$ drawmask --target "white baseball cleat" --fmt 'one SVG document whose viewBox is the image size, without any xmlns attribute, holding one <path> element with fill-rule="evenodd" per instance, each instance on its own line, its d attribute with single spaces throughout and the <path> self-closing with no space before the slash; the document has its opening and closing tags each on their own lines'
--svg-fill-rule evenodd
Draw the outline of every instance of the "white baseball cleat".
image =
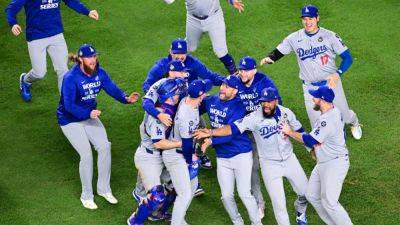
<svg viewBox="0 0 400 225">
<path fill-rule="evenodd" d="M 98 208 L 98 207 L 92 199 L 88 200 L 80 199 L 82 203 L 85 208 L 91 209 L 93 210 Z"/>
<path fill-rule="evenodd" d="M 264 206 L 260 206 L 258 207 L 259 211 L 259 215 L 260 219 L 263 219 L 265 215 L 265 211 L 264 213 L 265 209 L 265 207 Z"/>
<path fill-rule="evenodd" d="M 105 198 L 109 203 L 113 204 L 117 204 L 118 202 L 118 200 L 114 197 L 112 193 L 106 193 L 104 194 L 98 194 L 101 196 Z"/>
<path fill-rule="evenodd" d="M 359 124 L 355 124 L 357 125 L 352 125 L 351 128 L 351 132 L 354 139 L 359 140 L 361 139 L 362 135 L 362 131 L 361 126 L 363 125 Z"/>
</svg>

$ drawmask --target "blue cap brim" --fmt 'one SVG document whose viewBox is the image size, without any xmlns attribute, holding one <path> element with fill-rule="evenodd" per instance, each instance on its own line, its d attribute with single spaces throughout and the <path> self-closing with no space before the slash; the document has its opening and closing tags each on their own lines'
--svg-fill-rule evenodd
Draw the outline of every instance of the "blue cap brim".
<svg viewBox="0 0 400 225">
<path fill-rule="evenodd" d="M 187 51 L 177 50 L 172 50 L 170 51 L 174 54 L 187 54 Z"/>
<path fill-rule="evenodd" d="M 318 90 L 310 90 L 308 91 L 310 95 L 311 95 L 315 98 L 320 98 L 319 93 L 318 95 Z"/>
<path fill-rule="evenodd" d="M 314 18 L 318 17 L 318 15 L 305 14 L 301 14 L 303 15 L 299 18 L 307 17 Z"/>
</svg>

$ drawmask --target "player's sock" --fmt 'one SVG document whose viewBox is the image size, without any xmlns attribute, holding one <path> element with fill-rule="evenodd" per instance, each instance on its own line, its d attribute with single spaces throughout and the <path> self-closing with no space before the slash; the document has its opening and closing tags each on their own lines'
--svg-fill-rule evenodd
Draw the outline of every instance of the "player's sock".
<svg viewBox="0 0 400 225">
<path fill-rule="evenodd" d="M 229 74 L 235 74 L 237 70 L 236 67 L 234 60 L 231 56 L 232 55 L 227 54 L 226 55 L 218 59 L 224 64 L 224 65 L 227 70 L 228 70 Z"/>
</svg>

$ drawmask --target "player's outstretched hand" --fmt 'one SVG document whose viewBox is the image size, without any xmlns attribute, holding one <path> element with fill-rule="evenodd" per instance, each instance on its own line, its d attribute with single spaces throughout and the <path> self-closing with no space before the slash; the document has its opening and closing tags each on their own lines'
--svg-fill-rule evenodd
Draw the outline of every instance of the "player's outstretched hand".
<svg viewBox="0 0 400 225">
<path fill-rule="evenodd" d="M 92 110 L 90 114 L 90 118 L 95 119 L 99 117 L 101 113 L 101 111 L 99 110 L 93 109 L 95 110 Z"/>
<path fill-rule="evenodd" d="M 274 62 L 270 57 L 265 57 L 267 58 L 263 58 L 260 62 L 260 65 L 271 64 L 275 63 Z"/>
<path fill-rule="evenodd" d="M 328 85 L 331 89 L 332 89 L 336 88 L 338 80 L 340 79 L 340 77 L 338 73 L 334 73 L 332 74 L 327 77 Z"/>
<path fill-rule="evenodd" d="M 193 134 L 193 138 L 197 140 L 198 140 L 210 137 L 211 136 L 210 129 L 202 128 L 204 129 L 199 129 L 195 130 L 195 132 Z"/>
<path fill-rule="evenodd" d="M 290 135 L 290 134 L 292 131 L 292 130 L 289 124 L 288 123 L 284 123 L 282 127 L 282 128 L 281 132 L 285 135 L 291 136 Z"/>
<path fill-rule="evenodd" d="M 170 116 L 171 115 L 169 115 L 165 113 L 159 113 L 157 117 L 164 125 L 168 127 L 172 125 L 172 120 Z"/>
<path fill-rule="evenodd" d="M 11 30 L 14 35 L 17 36 L 21 33 L 22 33 L 22 28 L 17 24 L 16 24 L 12 26 Z"/>
<path fill-rule="evenodd" d="M 242 13 L 244 10 L 244 5 L 241 0 L 232 0 L 232 3 L 233 7 L 237 9 L 239 13 Z"/>
<path fill-rule="evenodd" d="M 131 96 L 126 97 L 127 102 L 132 104 L 133 103 L 137 102 L 140 97 L 140 94 L 137 92 L 133 92 L 129 95 Z"/>
<path fill-rule="evenodd" d="M 97 11 L 96 10 L 92 10 L 90 11 L 88 16 L 91 18 L 95 20 L 99 20 L 99 16 Z"/>
</svg>

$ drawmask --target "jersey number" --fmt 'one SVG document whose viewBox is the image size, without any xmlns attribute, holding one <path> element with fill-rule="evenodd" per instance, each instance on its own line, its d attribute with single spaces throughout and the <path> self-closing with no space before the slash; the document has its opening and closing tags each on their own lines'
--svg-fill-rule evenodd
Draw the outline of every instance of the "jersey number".
<svg viewBox="0 0 400 225">
<path fill-rule="evenodd" d="M 325 54 L 321 56 L 321 62 L 324 67 L 328 62 L 329 58 L 329 56 L 327 54 Z"/>
</svg>

